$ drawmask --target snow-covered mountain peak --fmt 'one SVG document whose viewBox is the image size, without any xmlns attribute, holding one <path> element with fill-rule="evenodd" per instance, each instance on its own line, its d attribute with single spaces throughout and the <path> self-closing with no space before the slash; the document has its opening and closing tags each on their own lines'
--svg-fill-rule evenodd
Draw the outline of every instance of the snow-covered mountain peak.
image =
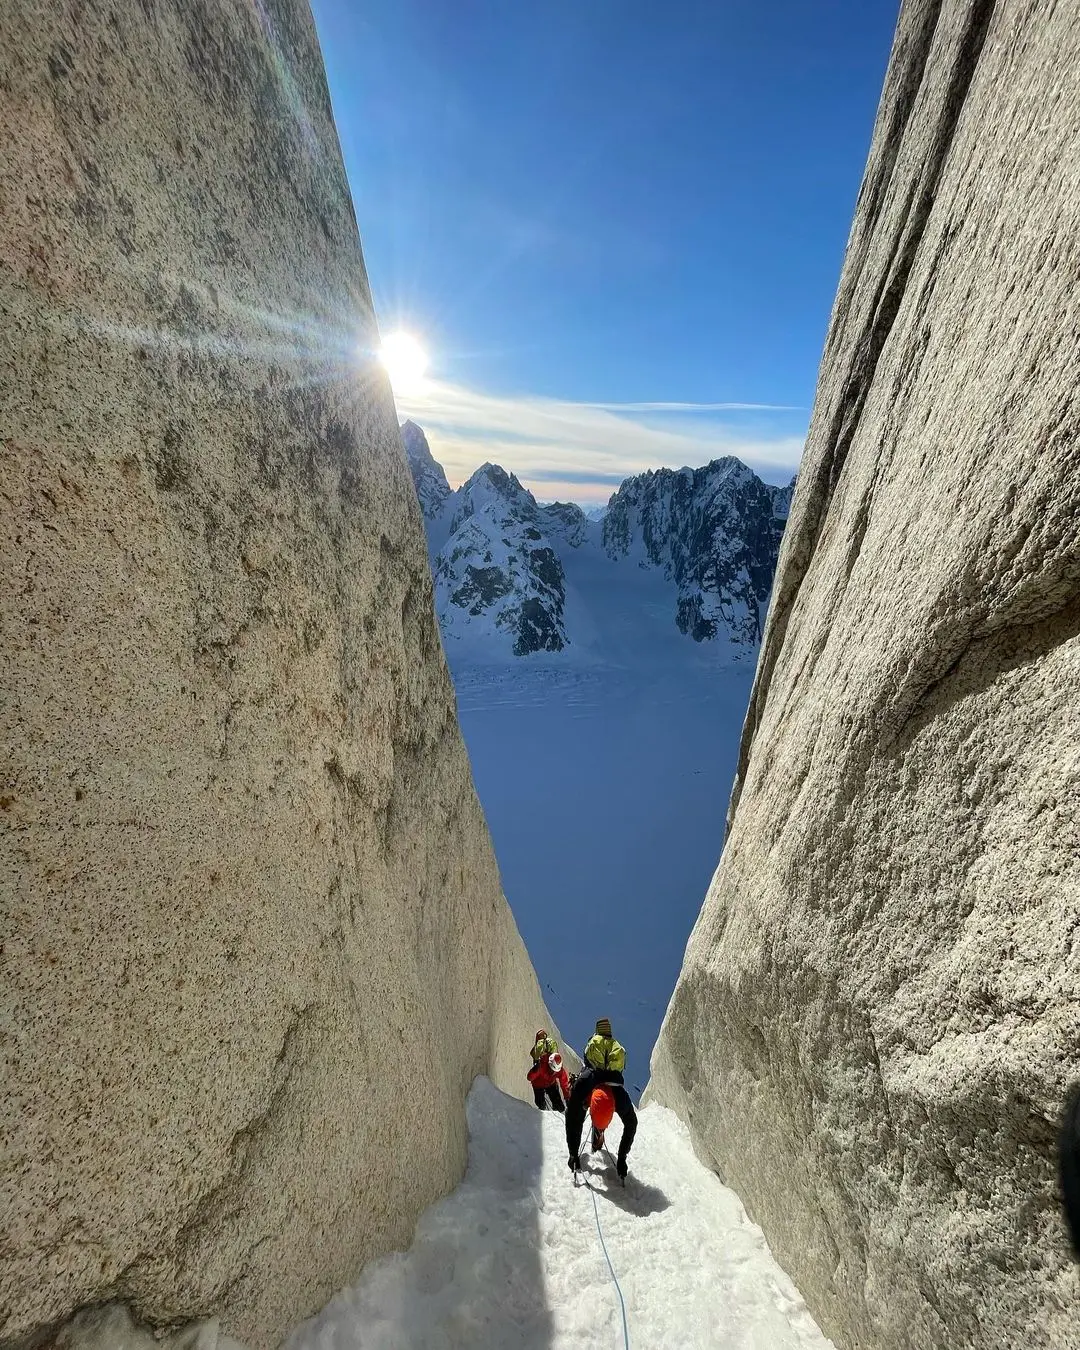
<svg viewBox="0 0 1080 1350">
<path fill-rule="evenodd" d="M 777 509 L 784 501 L 773 496 L 786 490 L 771 488 L 740 460 L 726 455 L 698 469 L 653 470 L 626 480 L 611 500 L 603 522 L 603 545 L 609 557 L 634 559 L 641 566 L 660 568 L 677 587 L 675 620 L 680 630 L 699 641 L 717 637 L 722 631 L 737 649 L 754 652 L 760 640 L 778 549 Z"/>
<path fill-rule="evenodd" d="M 451 492 L 443 467 L 433 458 L 424 431 L 412 421 L 405 421 L 400 428 L 409 466 L 423 514 L 427 521 L 438 516 Z"/>
<path fill-rule="evenodd" d="M 482 509 L 496 515 L 503 515 L 520 521 L 533 520 L 539 509 L 533 496 L 512 473 L 508 473 L 498 465 L 486 463 L 477 469 L 455 495 L 454 514 L 451 530 L 456 529 L 462 520 Z"/>
<path fill-rule="evenodd" d="M 494 660 L 507 655 L 522 656 L 541 651 L 561 651 L 568 641 L 564 625 L 565 579 L 562 564 L 545 527 L 553 522 L 514 475 L 491 463 L 482 465 L 445 503 L 437 527 L 449 529 L 433 561 L 437 606 L 444 638 L 451 653 L 460 643 L 479 659 Z"/>
<path fill-rule="evenodd" d="M 541 508 L 545 529 L 549 536 L 560 541 L 573 548 L 580 547 L 586 540 L 588 533 L 588 519 L 580 507 L 573 503 L 553 502 Z"/>
<path fill-rule="evenodd" d="M 494 491 L 512 500 L 518 500 L 525 498 L 535 507 L 535 500 L 513 473 L 509 473 L 500 466 L 490 462 L 486 462 L 473 473 L 466 486 L 475 492 L 485 484 Z"/>
</svg>

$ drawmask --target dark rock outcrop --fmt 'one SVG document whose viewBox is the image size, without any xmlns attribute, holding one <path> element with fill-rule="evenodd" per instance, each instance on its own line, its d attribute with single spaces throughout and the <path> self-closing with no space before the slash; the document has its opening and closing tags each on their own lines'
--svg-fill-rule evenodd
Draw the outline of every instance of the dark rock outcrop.
<svg viewBox="0 0 1080 1350">
<path fill-rule="evenodd" d="M 663 569 L 676 586 L 675 620 L 680 630 L 700 642 L 721 634 L 736 646 L 753 653 L 759 644 L 774 571 L 782 519 L 785 489 L 771 488 L 738 459 L 727 457 L 697 469 L 652 471 L 627 479 L 611 499 L 603 520 L 603 545 L 611 558 L 628 558 Z"/>
</svg>

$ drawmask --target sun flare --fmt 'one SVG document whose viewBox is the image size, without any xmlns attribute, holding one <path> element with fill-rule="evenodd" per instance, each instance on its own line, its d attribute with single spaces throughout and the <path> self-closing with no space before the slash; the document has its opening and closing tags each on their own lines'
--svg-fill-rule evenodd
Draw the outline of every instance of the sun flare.
<svg viewBox="0 0 1080 1350">
<path fill-rule="evenodd" d="M 385 335 L 381 340 L 380 358 L 387 371 L 394 392 L 399 394 L 417 391 L 423 384 L 428 365 L 428 354 L 418 339 L 411 334 L 401 331 Z"/>
</svg>

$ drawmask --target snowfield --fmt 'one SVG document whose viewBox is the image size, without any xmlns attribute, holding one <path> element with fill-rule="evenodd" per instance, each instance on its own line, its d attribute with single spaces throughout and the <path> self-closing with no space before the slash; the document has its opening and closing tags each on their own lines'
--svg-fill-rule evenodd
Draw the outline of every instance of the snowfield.
<svg viewBox="0 0 1080 1350">
<path fill-rule="evenodd" d="M 627 1186 L 623 1188 L 606 1162 L 586 1155 L 590 1184 L 575 1187 L 567 1165 L 563 1115 L 537 1110 L 499 1092 L 486 1078 L 476 1079 L 467 1103 L 470 1140 L 468 1171 L 459 1188 L 421 1215 L 410 1252 L 393 1254 L 370 1264 L 355 1287 L 339 1295 L 291 1336 L 285 1350 L 589 1350 L 625 1345 L 620 1300 L 603 1252 L 598 1223 L 625 1302 L 629 1344 L 643 1350 L 824 1350 L 832 1344 L 822 1336 L 790 1280 L 774 1262 L 759 1228 L 749 1221 L 738 1198 L 695 1158 L 685 1126 L 672 1112 L 654 1104 L 642 1110 Z M 618 1121 L 609 1129 L 609 1144 L 618 1145 Z"/>
</svg>

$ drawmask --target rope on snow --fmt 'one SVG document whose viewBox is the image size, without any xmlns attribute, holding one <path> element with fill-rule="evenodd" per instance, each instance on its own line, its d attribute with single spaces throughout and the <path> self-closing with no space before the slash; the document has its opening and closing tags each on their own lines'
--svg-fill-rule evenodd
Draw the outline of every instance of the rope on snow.
<svg viewBox="0 0 1080 1350">
<path fill-rule="evenodd" d="M 608 1252 L 601 1225 L 595 1190 L 586 1177 L 585 1183 L 591 1193 L 597 1229 L 606 1262 L 617 1292 L 621 1309 L 624 1344 L 624 1350 L 629 1350 L 630 1343 L 629 1339 L 626 1309 L 622 1291 Z"/>
</svg>

